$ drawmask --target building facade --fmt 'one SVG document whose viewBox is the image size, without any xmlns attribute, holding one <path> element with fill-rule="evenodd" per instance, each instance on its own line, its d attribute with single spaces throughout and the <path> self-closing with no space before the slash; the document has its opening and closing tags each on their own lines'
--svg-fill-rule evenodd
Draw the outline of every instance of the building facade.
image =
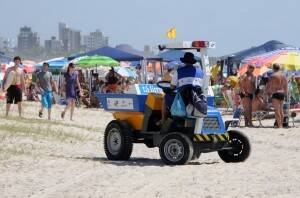
<svg viewBox="0 0 300 198">
<path fill-rule="evenodd" d="M 35 47 L 39 47 L 40 43 L 40 39 L 38 35 L 38 33 L 32 31 L 30 27 L 26 26 L 20 28 L 20 33 L 18 35 L 18 50 L 20 51 L 29 50 Z"/>
<path fill-rule="evenodd" d="M 99 30 L 94 31 L 96 32 L 91 32 L 90 35 L 84 36 L 83 39 L 83 44 L 85 48 L 86 51 L 88 51 L 103 47 L 108 46 L 109 40 L 109 38 L 105 36 L 103 36 L 103 33 Z"/>
<path fill-rule="evenodd" d="M 68 27 L 67 26 L 65 23 L 59 23 L 59 40 L 62 44 L 63 50 L 67 52 L 79 50 L 81 49 L 81 32 Z"/>
<path fill-rule="evenodd" d="M 52 52 L 50 51 L 56 52 L 60 52 L 62 49 L 62 42 L 56 39 L 56 37 L 52 36 L 50 40 L 45 40 L 45 50 L 48 52 Z"/>
</svg>

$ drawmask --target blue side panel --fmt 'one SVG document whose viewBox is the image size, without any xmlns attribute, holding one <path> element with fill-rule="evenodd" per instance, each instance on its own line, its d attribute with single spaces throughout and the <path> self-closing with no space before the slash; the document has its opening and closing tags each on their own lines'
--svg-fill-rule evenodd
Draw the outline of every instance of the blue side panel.
<svg viewBox="0 0 300 198">
<path fill-rule="evenodd" d="M 214 107 L 214 97 L 212 96 L 207 96 L 207 102 L 208 106 L 213 107 Z"/>
<path fill-rule="evenodd" d="M 206 117 L 204 118 L 203 125 L 202 129 L 201 134 L 224 134 L 226 131 L 223 120 L 221 116 L 221 113 L 216 109 L 212 107 L 209 107 L 208 110 Z"/>
<path fill-rule="evenodd" d="M 96 93 L 97 98 L 99 99 L 103 107 L 106 111 L 131 112 L 144 112 L 145 108 L 145 104 L 147 96 L 147 95 L 126 94 L 122 94 L 106 93 L 107 94 L 101 93 Z"/>
</svg>

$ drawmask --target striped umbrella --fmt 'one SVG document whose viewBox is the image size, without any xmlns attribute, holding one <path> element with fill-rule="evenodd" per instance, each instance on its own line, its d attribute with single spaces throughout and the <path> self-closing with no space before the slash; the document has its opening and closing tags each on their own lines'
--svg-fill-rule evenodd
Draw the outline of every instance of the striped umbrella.
<svg viewBox="0 0 300 198">
<path fill-rule="evenodd" d="M 60 69 L 64 66 L 68 64 L 68 62 L 66 58 L 64 57 L 61 57 L 52 59 L 44 61 L 43 61 L 37 64 L 36 67 L 40 68 L 42 67 L 44 62 L 47 62 L 49 65 L 49 69 Z"/>
<path fill-rule="evenodd" d="M 299 73 L 300 67 L 300 51 L 296 50 L 278 50 L 271 52 L 267 53 L 257 56 L 248 58 L 242 61 L 242 65 L 239 70 L 240 75 L 244 74 L 247 70 L 248 65 L 252 65 L 255 66 L 254 75 L 261 75 L 270 70 L 270 67 L 275 63 L 280 64 L 286 71 L 294 73 Z"/>
</svg>

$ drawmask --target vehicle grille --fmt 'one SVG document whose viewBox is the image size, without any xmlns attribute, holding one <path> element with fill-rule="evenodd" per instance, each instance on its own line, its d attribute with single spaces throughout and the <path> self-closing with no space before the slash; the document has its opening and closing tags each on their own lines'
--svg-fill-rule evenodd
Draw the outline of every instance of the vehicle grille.
<svg viewBox="0 0 300 198">
<path fill-rule="evenodd" d="M 218 123 L 218 118 L 216 117 L 206 117 L 208 118 L 204 118 L 203 123 L 203 129 L 210 130 L 219 130 L 220 128 L 219 121 Z"/>
</svg>

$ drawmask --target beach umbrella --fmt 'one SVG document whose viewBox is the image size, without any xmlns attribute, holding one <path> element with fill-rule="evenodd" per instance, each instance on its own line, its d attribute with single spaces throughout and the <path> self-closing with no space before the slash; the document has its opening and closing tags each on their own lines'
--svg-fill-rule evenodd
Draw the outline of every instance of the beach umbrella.
<svg viewBox="0 0 300 198">
<path fill-rule="evenodd" d="M 49 65 L 49 69 L 60 69 L 64 66 L 68 64 L 68 62 L 66 58 L 64 57 L 58 57 L 60 58 L 56 58 L 48 60 L 43 61 L 37 64 L 36 67 L 40 68 L 42 67 L 44 62 L 47 62 Z"/>
<path fill-rule="evenodd" d="M 115 66 L 119 65 L 119 62 L 109 57 L 103 56 L 95 55 L 93 56 L 87 56 L 75 62 L 74 63 L 80 67 L 83 68 L 90 68 L 98 66 Z"/>
<path fill-rule="evenodd" d="M 275 63 L 282 65 L 285 70 L 291 72 L 293 72 L 298 73 L 296 72 L 300 70 L 300 52 L 297 50 L 275 50 L 275 51 L 267 53 L 261 55 L 248 58 L 242 61 L 242 65 L 239 70 L 240 75 L 244 74 L 247 70 L 248 65 L 252 64 L 255 68 L 254 72 L 255 74 L 256 75 L 261 75 L 268 71 L 271 66 Z"/>
<path fill-rule="evenodd" d="M 35 70 L 36 69 L 35 66 L 37 63 L 33 61 L 29 60 L 25 60 L 21 62 L 23 63 L 22 64 L 23 70 L 27 73 L 33 73 Z"/>
<path fill-rule="evenodd" d="M 284 69 L 288 71 L 299 71 L 300 69 L 300 52 L 298 51 L 290 51 L 292 52 L 288 52 L 280 54 L 281 55 L 277 57 L 273 60 L 272 64 L 276 63 L 283 66 Z"/>
<path fill-rule="evenodd" d="M 130 68 L 122 67 L 114 67 L 114 69 L 117 73 L 123 77 L 129 77 L 134 78 L 136 76 L 135 72 L 129 69 Z"/>
</svg>

